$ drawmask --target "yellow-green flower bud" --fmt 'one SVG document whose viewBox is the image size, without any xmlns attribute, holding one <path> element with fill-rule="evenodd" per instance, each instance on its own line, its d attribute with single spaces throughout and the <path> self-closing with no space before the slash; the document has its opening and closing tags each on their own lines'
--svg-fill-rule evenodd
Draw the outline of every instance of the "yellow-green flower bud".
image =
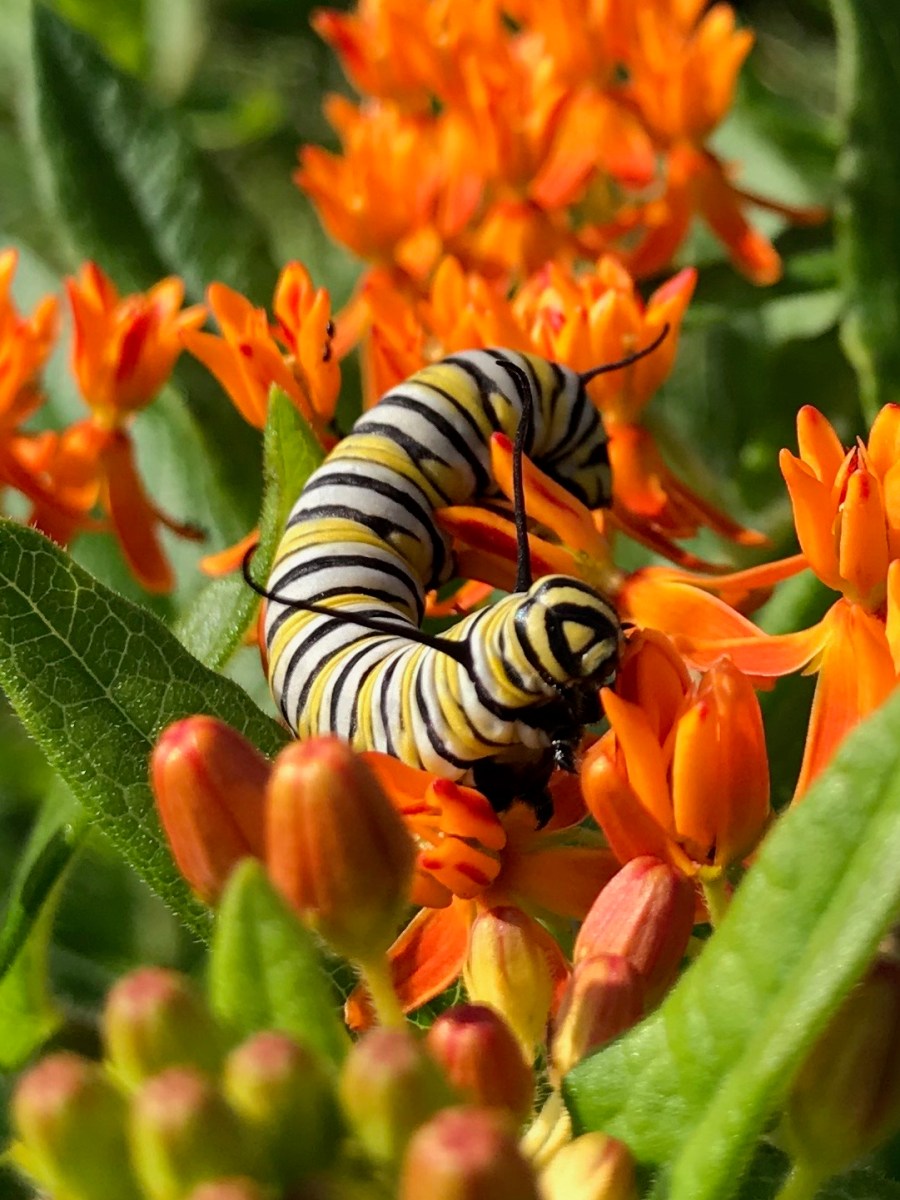
<svg viewBox="0 0 900 1200">
<path fill-rule="evenodd" d="M 137 1175 L 148 1200 L 182 1200 L 200 1182 L 236 1176 L 259 1177 L 255 1167 L 260 1157 L 253 1147 L 249 1131 L 208 1078 L 194 1068 L 173 1067 L 145 1083 L 132 1102 L 130 1129 L 132 1157 Z"/>
<path fill-rule="evenodd" d="M 225 1064 L 223 1086 L 225 1095 L 267 1153 L 277 1180 L 283 1187 L 290 1187 L 311 1172 L 327 1166 L 335 1157 L 341 1134 L 342 1124 L 335 1093 L 329 1074 L 316 1056 L 283 1033 L 266 1031 L 256 1034 L 232 1052 Z"/>
<path fill-rule="evenodd" d="M 534 920 L 517 907 L 501 906 L 480 913 L 472 924 L 463 976 L 468 995 L 472 1002 L 490 1006 L 501 1014 L 519 1040 L 527 1059 L 532 1062 L 537 1046 L 543 1042 L 552 999 L 553 985 L 548 955 L 543 945 L 549 937 Z"/>
<path fill-rule="evenodd" d="M 115 1073 L 126 1085 L 133 1087 L 171 1066 L 188 1065 L 213 1073 L 219 1069 L 223 1055 L 223 1036 L 200 993 L 188 979 L 175 972 L 156 967 L 138 969 L 121 980 L 108 993 L 102 1024 L 106 1056 Z"/>
<path fill-rule="evenodd" d="M 520 1151 L 517 1140 L 506 1119 L 495 1109 L 473 1107 L 451 1108 L 439 1113 L 417 1131 L 411 1140 L 403 1162 L 398 1193 L 399 1200 L 513 1200 L 538 1200 L 537 1182 L 533 1170 Z"/>
<path fill-rule="evenodd" d="M 448 1079 L 466 1103 L 505 1110 L 518 1122 L 523 1122 L 531 1110 L 534 1092 L 534 1072 L 523 1056 L 521 1047 L 509 1027 L 498 1013 L 485 1005 L 467 1004 L 448 1009 L 434 1021 L 426 1037 L 427 1048 L 443 1068 Z"/>
<path fill-rule="evenodd" d="M 582 1135 L 561 1148 L 540 1176 L 540 1189 L 542 1200 L 638 1200 L 633 1162 L 627 1148 L 621 1143 L 600 1132 L 593 1132 Z"/>
<path fill-rule="evenodd" d="M 126 1127 L 127 1105 L 124 1097 L 100 1066 L 69 1052 L 48 1056 L 21 1078 L 12 1100 L 12 1117 L 20 1142 L 13 1150 L 12 1159 L 53 1195 L 72 1200 L 134 1200 L 140 1195 L 129 1161 Z"/>
<path fill-rule="evenodd" d="M 416 1128 L 440 1109 L 454 1102 L 455 1097 L 433 1058 L 428 1054 L 419 1038 L 408 1028 L 377 1028 L 368 1032 L 353 1046 L 344 1063 L 339 1082 L 339 1095 L 344 1112 L 358 1139 L 373 1158 L 381 1162 L 397 1162 Z"/>
</svg>

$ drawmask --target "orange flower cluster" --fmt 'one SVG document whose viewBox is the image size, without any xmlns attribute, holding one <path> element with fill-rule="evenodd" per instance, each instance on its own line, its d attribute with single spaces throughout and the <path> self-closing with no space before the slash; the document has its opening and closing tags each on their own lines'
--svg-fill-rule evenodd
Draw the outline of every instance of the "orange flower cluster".
<svg viewBox="0 0 900 1200">
<path fill-rule="evenodd" d="M 19 427 L 44 403 L 37 378 L 55 343 L 57 301 L 51 296 L 42 301 L 30 321 L 18 317 L 9 292 L 16 261 L 14 250 L 0 254 L 0 401 L 3 422 L 0 437 L 0 483 L 16 488 L 32 503 L 30 522 L 64 546 L 81 530 L 112 529 L 135 576 L 149 591 L 166 592 L 173 586 L 173 576 L 159 537 L 163 526 L 185 537 L 198 537 L 194 529 L 177 523 L 158 509 L 146 492 L 138 472 L 128 427 L 135 413 L 153 401 L 170 374 L 181 349 L 180 334 L 203 323 L 206 311 L 200 306 L 182 309 L 183 284 L 172 276 L 143 293 L 121 298 L 111 280 L 93 263 L 84 264 L 78 276 L 65 281 L 73 325 L 72 369 L 90 415 L 61 432 L 23 433 Z"/>
<path fill-rule="evenodd" d="M 307 923 L 364 970 L 369 992 L 360 985 L 347 1002 L 347 1020 L 354 1029 L 369 1026 L 375 1013 L 388 1020 L 397 1002 L 407 1012 L 446 990 L 462 973 L 470 998 L 503 1012 L 530 1062 L 545 1037 L 548 1019 L 558 1012 L 556 1040 L 571 1058 L 572 1024 L 585 1006 L 576 996 L 589 962 L 602 955 L 628 959 L 632 1021 L 658 1000 L 674 979 L 693 925 L 695 897 L 685 874 L 661 859 L 638 854 L 623 872 L 601 836 L 580 826 L 586 811 L 577 789 L 556 781 L 554 817 L 545 829 L 536 829 L 534 813 L 520 804 L 500 817 L 479 792 L 413 769 L 379 753 L 356 756 L 338 738 L 324 737 L 290 745 L 270 764 L 232 728 L 210 717 L 196 716 L 166 729 L 152 756 L 152 780 L 161 820 L 182 873 L 204 900 L 216 901 L 235 865 L 247 855 L 265 860 L 271 879 Z M 584 922 L 571 963 L 545 925 Z M 398 937 L 388 945 L 407 901 L 423 906 Z M 384 980 L 378 980 L 378 962 L 388 969 Z"/>
<path fill-rule="evenodd" d="M 777 207 L 736 187 L 731 166 L 720 161 L 704 144 L 731 105 L 737 74 L 753 43 L 751 31 L 738 29 L 731 6 L 721 3 L 706 11 L 705 0 L 653 0 L 649 3 L 549 5 L 520 0 L 488 0 L 476 9 L 460 0 L 362 0 L 353 14 L 325 10 L 314 17 L 315 28 L 334 48 L 363 102 L 331 97 L 325 110 L 342 143 L 341 154 L 305 145 L 295 180 L 314 201 L 329 233 L 361 257 L 423 283 L 447 252 L 486 277 L 521 278 L 550 260 L 566 264 L 613 250 L 637 275 L 657 273 L 671 261 L 695 215 L 700 215 L 725 244 L 737 266 L 758 284 L 772 283 L 782 270 L 776 249 L 746 221 L 747 206 Z M 792 219 L 817 219 L 818 212 L 791 212 Z"/>
</svg>

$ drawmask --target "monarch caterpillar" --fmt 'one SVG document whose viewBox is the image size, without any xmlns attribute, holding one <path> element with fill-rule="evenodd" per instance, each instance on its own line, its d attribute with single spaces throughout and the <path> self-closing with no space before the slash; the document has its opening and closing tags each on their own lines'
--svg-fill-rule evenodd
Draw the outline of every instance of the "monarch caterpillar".
<svg viewBox="0 0 900 1200">
<path fill-rule="evenodd" d="M 612 489 L 606 437 L 601 418 L 586 393 L 586 383 L 599 373 L 624 367 L 656 349 L 668 328 L 651 345 L 621 360 L 582 374 L 534 355 L 499 349 L 463 351 L 426 367 L 386 393 L 354 426 L 307 481 L 290 515 L 266 589 L 245 578 L 268 601 L 264 624 L 270 686 L 285 720 L 299 736 L 337 732 L 359 750 L 379 750 L 444 777 L 474 783 L 501 809 L 518 796 L 546 812 L 544 786 L 555 763 L 571 769 L 583 726 L 599 717 L 598 688 L 614 674 L 623 634 L 611 604 L 581 580 L 556 574 L 531 583 L 521 477 L 523 452 L 591 508 L 609 505 Z M 421 631 L 425 592 L 453 577 L 453 551 L 433 517 L 436 508 L 490 496 L 489 438 L 497 430 L 515 438 L 515 514 L 519 560 L 515 592 L 468 616 L 439 637 Z"/>
</svg>

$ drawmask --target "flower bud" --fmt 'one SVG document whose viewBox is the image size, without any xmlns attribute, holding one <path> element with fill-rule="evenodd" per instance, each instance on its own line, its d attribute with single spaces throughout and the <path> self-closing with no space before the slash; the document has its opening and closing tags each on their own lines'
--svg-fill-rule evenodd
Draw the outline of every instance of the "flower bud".
<svg viewBox="0 0 900 1200">
<path fill-rule="evenodd" d="M 494 1010 L 484 1005 L 468 1004 L 449 1009 L 434 1021 L 426 1037 L 427 1048 L 442 1067 L 451 1084 L 467 1103 L 508 1111 L 518 1123 L 524 1121 L 531 1109 L 534 1092 L 534 1072 L 523 1057 L 520 1045 L 508 1026 Z"/>
<path fill-rule="evenodd" d="M 418 1200 L 425 1195 L 431 1200 L 539 1200 L 535 1175 L 519 1149 L 516 1137 L 497 1110 L 472 1107 L 456 1107 L 439 1113 L 413 1135 L 403 1162 L 397 1200 Z"/>
<path fill-rule="evenodd" d="M 675 979 L 693 928 L 696 893 L 691 882 L 665 862 L 645 856 L 630 860 L 601 891 L 585 918 L 575 942 L 573 958 L 576 964 L 584 958 L 606 953 L 627 957 L 643 980 L 645 1009 L 654 1007 Z"/>
<path fill-rule="evenodd" d="M 638 1022 L 643 1014 L 644 994 L 642 981 L 636 969 L 627 958 L 612 954 L 602 954 L 580 960 L 575 966 L 562 997 L 551 1036 L 551 1062 L 556 1073 L 561 1076 L 568 1072 L 587 1054 L 611 1041 Z"/>
<path fill-rule="evenodd" d="M 264 791 L 271 766 L 251 743 L 230 726 L 210 716 L 201 715 L 183 719 L 165 729 L 151 756 L 151 781 L 161 821 L 180 872 L 202 900 L 213 904 L 218 898 L 236 862 L 247 856 L 262 858 L 264 847 Z"/>
<path fill-rule="evenodd" d="M 191 1065 L 212 1073 L 218 1070 L 223 1056 L 222 1034 L 198 991 L 185 976 L 154 966 L 134 971 L 116 983 L 108 994 L 102 1024 L 106 1057 L 118 1077 L 128 1086 L 133 1086 L 171 1066 Z"/>
<path fill-rule="evenodd" d="M 364 964 L 383 955 L 392 940 L 408 899 L 415 858 L 415 846 L 401 818 L 367 767 L 339 738 L 327 736 L 294 743 L 281 752 L 273 768 L 267 796 L 267 862 L 271 878 L 306 923 L 320 933 L 338 953 Z"/>
<path fill-rule="evenodd" d="M 553 985 L 548 957 L 543 944 L 546 936 L 536 922 L 517 907 L 503 906 L 479 913 L 470 930 L 468 954 L 463 973 L 466 988 L 471 1002 L 489 1005 L 503 1016 L 520 1042 L 528 1060 L 533 1060 L 536 1046 L 543 1042 L 552 999 Z"/>
<path fill-rule="evenodd" d="M 900 963 L 884 957 L 876 962 L 861 983 L 846 997 L 794 1080 L 786 1107 L 786 1128 L 791 1154 L 824 1178 L 841 1171 L 900 1129 Z"/>
<path fill-rule="evenodd" d="M 246 1177 L 215 1180 L 201 1184 L 191 1192 L 187 1200 L 270 1200 L 271 1193 L 257 1182 Z"/>
<path fill-rule="evenodd" d="M 225 1065 L 223 1088 L 226 1097 L 267 1153 L 278 1180 L 284 1187 L 290 1187 L 310 1172 L 328 1165 L 334 1156 L 341 1133 L 341 1123 L 336 1097 L 326 1070 L 311 1051 L 279 1032 L 265 1031 L 254 1035 L 231 1053 Z"/>
<path fill-rule="evenodd" d="M 377 1028 L 368 1032 L 351 1049 L 344 1062 L 339 1082 L 339 1096 L 345 1114 L 357 1137 L 371 1156 L 382 1163 L 398 1161 L 413 1131 L 436 1112 L 454 1101 L 450 1087 L 419 1039 L 407 1028 Z"/>
<path fill-rule="evenodd" d="M 130 1200 L 139 1194 L 129 1162 L 126 1129 L 126 1100 L 100 1067 L 72 1053 L 58 1053 L 44 1059 L 22 1077 L 12 1099 L 12 1117 L 22 1145 L 14 1148 L 13 1157 L 49 1191 L 72 1200 Z"/>
<path fill-rule="evenodd" d="M 560 1149 L 540 1176 L 541 1200 L 637 1200 L 638 1195 L 632 1159 L 626 1147 L 621 1143 L 600 1132 L 591 1132 L 577 1138 Z"/>
<path fill-rule="evenodd" d="M 253 1166 L 258 1159 L 251 1146 L 248 1131 L 208 1078 L 195 1069 L 174 1066 L 148 1081 L 134 1098 L 131 1111 L 131 1144 L 134 1167 L 148 1200 L 180 1200 L 195 1186 L 205 1181 L 245 1175 L 256 1176 Z"/>
</svg>

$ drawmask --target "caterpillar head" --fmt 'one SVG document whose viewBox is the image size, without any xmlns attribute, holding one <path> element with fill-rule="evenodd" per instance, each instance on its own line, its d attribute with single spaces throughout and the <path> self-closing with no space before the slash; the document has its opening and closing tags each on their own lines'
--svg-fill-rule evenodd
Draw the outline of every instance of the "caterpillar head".
<svg viewBox="0 0 900 1200">
<path fill-rule="evenodd" d="M 618 617 L 612 606 L 584 582 L 565 576 L 547 576 L 533 584 L 517 614 L 517 628 L 525 653 L 536 670 L 550 683 L 563 690 L 572 685 L 588 683 L 596 687 L 608 682 L 615 671 L 622 646 L 622 631 Z"/>
</svg>

